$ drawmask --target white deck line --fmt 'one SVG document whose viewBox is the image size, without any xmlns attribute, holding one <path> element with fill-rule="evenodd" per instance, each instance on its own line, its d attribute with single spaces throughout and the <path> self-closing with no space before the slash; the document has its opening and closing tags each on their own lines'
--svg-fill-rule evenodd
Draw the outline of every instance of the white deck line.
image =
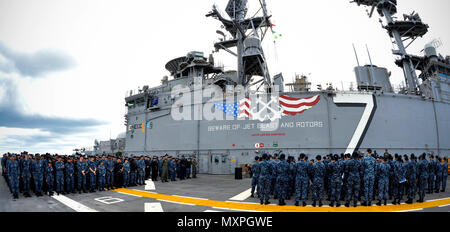
<svg viewBox="0 0 450 232">
<path fill-rule="evenodd" d="M 58 201 L 72 209 L 76 211 L 77 212 L 99 212 L 82 204 L 67 197 L 62 195 L 58 195 L 60 196 L 52 196 L 52 198 Z"/>
<path fill-rule="evenodd" d="M 251 196 L 251 188 L 247 189 L 249 190 L 246 190 L 243 192 L 229 199 L 230 200 L 238 201 L 242 201 L 245 200 Z"/>
<path fill-rule="evenodd" d="M 162 207 L 161 203 L 145 203 L 145 210 L 143 211 L 148 212 L 164 212 L 163 208 Z"/>
</svg>

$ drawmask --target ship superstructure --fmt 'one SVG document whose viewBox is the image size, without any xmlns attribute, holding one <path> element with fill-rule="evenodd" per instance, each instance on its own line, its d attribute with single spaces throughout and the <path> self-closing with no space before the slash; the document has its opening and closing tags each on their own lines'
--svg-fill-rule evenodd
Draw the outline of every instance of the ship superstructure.
<svg viewBox="0 0 450 232">
<path fill-rule="evenodd" d="M 392 153 L 417 153 L 428 152 L 442 155 L 450 153 L 450 83 L 450 58 L 439 55 L 432 44 L 425 45 L 424 56 L 407 54 L 408 44 L 425 34 L 429 28 L 416 13 L 405 15 L 403 21 L 395 20 L 397 1 L 391 0 L 355 1 L 358 5 L 368 6 L 372 17 L 375 10 L 387 21 L 384 26 L 397 49 L 392 52 L 400 58 L 395 63 L 404 70 L 406 87 L 399 92 L 395 92 L 390 82 L 390 74 L 387 69 L 372 64 L 355 67 L 357 85 L 354 91 L 338 91 L 330 86 L 318 91 L 311 91 L 311 84 L 305 76 L 299 77 L 285 89 L 284 79 L 281 74 L 270 77 L 269 67 L 261 44 L 272 24 L 265 0 L 260 0 L 260 14 L 247 18 L 247 0 L 230 0 L 225 10 L 228 16 L 222 15 L 216 6 L 206 15 L 220 21 L 227 32 L 217 31 L 223 38 L 213 46 L 218 50 L 225 50 L 237 59 L 237 70 L 227 70 L 216 66 L 212 55 L 206 58 L 203 52 L 190 52 L 185 56 L 169 61 L 165 67 L 171 75 L 162 79 L 160 86 L 153 88 L 146 86 L 136 92 L 129 92 L 125 99 L 128 110 L 124 120 L 127 128 L 125 153 L 129 155 L 148 155 L 197 156 L 201 173 L 222 174 L 231 174 L 237 166 L 252 162 L 255 156 L 265 152 L 290 154 L 296 156 L 302 152 L 312 156 L 332 153 L 339 154 L 370 148 L 383 154 L 386 148 Z M 205 108 L 214 98 L 195 98 L 195 92 L 214 85 L 223 90 L 222 100 L 214 102 L 216 112 L 234 120 L 204 120 L 198 117 Z M 252 93 L 265 94 L 276 94 L 276 100 L 267 104 L 246 94 L 240 98 L 236 92 L 230 92 L 228 86 L 252 89 Z M 175 115 L 189 110 L 192 120 L 178 120 Z M 179 104 L 179 98 L 194 95 L 190 104 Z M 256 109 L 262 106 L 273 113 L 262 117 Z M 175 88 L 183 86 L 183 91 L 173 94 Z M 235 101 L 229 102 L 224 99 L 231 96 Z"/>
</svg>

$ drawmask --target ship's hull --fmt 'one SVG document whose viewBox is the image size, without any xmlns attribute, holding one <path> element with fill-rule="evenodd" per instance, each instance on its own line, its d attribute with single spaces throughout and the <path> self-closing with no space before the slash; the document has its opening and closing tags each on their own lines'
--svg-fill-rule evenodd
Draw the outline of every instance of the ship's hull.
<svg viewBox="0 0 450 232">
<path fill-rule="evenodd" d="M 297 157 L 301 152 L 313 157 L 317 155 L 348 153 L 369 148 L 383 154 L 386 148 L 391 153 L 404 154 L 430 152 L 443 156 L 450 154 L 450 104 L 428 100 L 419 97 L 394 94 L 377 94 L 356 92 L 352 93 L 344 93 L 322 92 L 318 93 L 305 92 L 283 94 L 295 98 L 306 98 L 320 94 L 320 102 L 302 114 L 284 116 L 279 121 L 277 130 L 269 131 L 260 128 L 268 128 L 270 122 L 264 122 L 248 120 L 219 121 L 195 120 L 185 120 L 177 121 L 172 118 L 170 109 L 165 109 L 155 112 L 143 112 L 128 115 L 128 125 L 144 125 L 143 128 L 127 130 L 126 145 L 125 152 L 129 155 L 147 154 L 159 156 L 163 154 L 193 156 L 198 157 L 200 173 L 223 174 L 234 174 L 234 169 L 242 164 L 252 163 L 255 156 L 270 153 L 280 152 Z"/>
</svg>

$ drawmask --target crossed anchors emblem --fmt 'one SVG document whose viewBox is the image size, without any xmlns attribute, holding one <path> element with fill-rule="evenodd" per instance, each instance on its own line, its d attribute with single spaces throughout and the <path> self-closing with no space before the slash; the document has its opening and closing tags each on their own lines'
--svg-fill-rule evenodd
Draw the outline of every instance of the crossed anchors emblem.
<svg viewBox="0 0 450 232">
<path fill-rule="evenodd" d="M 282 118 L 283 114 L 282 113 L 283 111 L 279 103 L 279 98 L 275 96 L 271 96 L 271 100 L 267 103 L 266 103 L 260 99 L 262 98 L 256 98 L 256 102 L 254 107 L 251 109 L 252 117 L 254 120 L 258 120 L 262 122 L 267 121 L 267 120 L 274 121 Z M 273 102 L 276 107 L 272 109 L 271 105 L 273 104 Z M 261 106 L 258 112 L 257 108 L 258 104 L 259 105 Z M 267 109 L 269 111 L 271 111 L 266 113 Z"/>
</svg>

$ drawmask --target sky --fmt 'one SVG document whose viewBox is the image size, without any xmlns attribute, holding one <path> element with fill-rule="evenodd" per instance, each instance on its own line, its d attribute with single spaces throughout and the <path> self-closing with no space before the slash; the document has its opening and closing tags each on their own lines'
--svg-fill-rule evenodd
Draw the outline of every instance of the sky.
<svg viewBox="0 0 450 232">
<path fill-rule="evenodd" d="M 169 60 L 185 55 L 191 51 L 202 51 L 208 56 L 213 50 L 213 44 L 220 37 L 214 32 L 220 28 L 220 22 L 206 16 L 214 3 L 224 12 L 227 0 L 166 0 L 162 1 L 130 0 L 0 0 L 0 153 L 25 151 L 70 154 L 74 148 L 93 146 L 95 139 L 102 140 L 113 138 L 125 131 L 124 118 L 126 111 L 124 98 L 126 92 L 147 85 L 154 87 L 159 85 L 162 77 L 169 74 L 164 67 Z M 355 79 L 353 69 L 356 64 L 352 43 L 355 44 L 361 65 L 369 63 L 365 45 L 369 46 L 373 64 L 388 68 L 392 73 L 391 82 L 399 86 L 403 80 L 402 70 L 395 66 L 391 51 L 393 47 L 387 34 L 378 21 L 379 15 L 369 18 L 364 8 L 345 0 L 304 1 L 306 0 L 282 1 L 266 0 L 276 31 L 283 36 L 276 41 L 270 34 L 263 43 L 271 75 L 282 72 L 287 82 L 291 81 L 296 73 L 309 75 L 314 85 L 332 82 L 337 88 L 347 88 Z M 424 45 L 434 39 L 440 39 L 443 45 L 437 49 L 439 53 L 450 55 L 449 9 L 450 0 L 400 0 L 398 4 L 398 17 L 416 10 L 424 22 L 430 25 L 429 33 L 408 48 L 408 52 L 420 55 Z M 216 63 L 224 64 L 226 69 L 235 69 L 236 61 L 225 52 L 214 53 Z M 249 15 L 257 11 L 258 0 L 250 0 Z"/>
</svg>

